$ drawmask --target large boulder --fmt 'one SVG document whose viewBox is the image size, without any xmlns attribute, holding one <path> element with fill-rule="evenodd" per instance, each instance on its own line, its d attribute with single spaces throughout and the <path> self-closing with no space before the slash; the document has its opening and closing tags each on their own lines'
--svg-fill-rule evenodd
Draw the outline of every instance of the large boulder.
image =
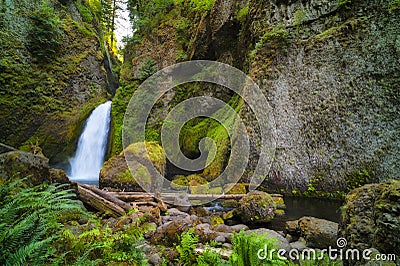
<svg viewBox="0 0 400 266">
<path fill-rule="evenodd" d="M 239 206 L 237 210 L 243 222 L 248 223 L 263 223 L 271 221 L 275 216 L 275 205 L 273 200 L 271 196 L 265 192 L 257 191 L 250 192 L 239 201 Z"/>
<path fill-rule="evenodd" d="M 11 151 L 0 155 L 0 183 L 6 180 L 28 177 L 27 181 L 33 185 L 37 185 L 46 182 L 51 184 L 51 180 L 48 161 L 47 157 L 42 156 L 20 151 Z"/>
<path fill-rule="evenodd" d="M 399 236 L 400 230 L 400 181 L 396 180 L 391 180 L 382 182 L 378 184 L 373 184 L 365 185 L 350 192 L 346 198 L 346 203 L 343 209 L 343 219 L 340 225 L 340 235 L 347 240 L 347 247 L 362 250 L 369 248 L 375 248 L 381 252 L 387 254 L 395 253 L 400 254 L 400 240 Z"/>
<path fill-rule="evenodd" d="M 171 246 L 175 243 L 179 243 L 179 238 L 182 234 L 182 233 L 186 232 L 191 228 L 201 223 L 197 216 L 191 215 L 178 214 L 171 220 L 165 223 L 158 227 L 152 236 L 151 235 L 150 242 L 153 244 Z"/>
<path fill-rule="evenodd" d="M 338 232 L 338 224 L 334 222 L 323 219 L 312 217 L 303 217 L 296 221 L 291 221 L 287 222 L 287 228 L 297 224 L 297 228 L 294 228 L 307 241 L 307 246 L 311 247 L 320 248 L 336 247 L 336 244 Z"/>
<path fill-rule="evenodd" d="M 149 190 L 161 184 L 155 184 L 154 181 L 159 179 L 154 178 L 154 173 L 152 165 L 153 165 L 161 175 L 165 175 L 166 158 L 163 150 L 161 146 L 152 142 L 146 142 L 144 146 L 143 143 L 134 143 L 127 147 L 120 155 L 111 157 L 104 165 L 100 172 L 99 185 L 101 187 L 110 187 L 128 191 L 144 191 L 144 189 Z M 129 170 L 126 158 L 128 158 L 129 164 L 131 171 Z M 146 159 L 146 153 L 149 157 L 150 161 Z M 147 153 L 143 150 L 145 146 Z M 136 181 L 140 179 L 140 184 Z"/>
</svg>

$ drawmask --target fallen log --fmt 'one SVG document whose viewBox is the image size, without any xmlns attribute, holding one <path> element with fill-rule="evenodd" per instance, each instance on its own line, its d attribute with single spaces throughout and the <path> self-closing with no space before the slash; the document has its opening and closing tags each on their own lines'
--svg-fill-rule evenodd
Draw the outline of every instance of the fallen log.
<svg viewBox="0 0 400 266">
<path fill-rule="evenodd" d="M 129 201 L 133 201 L 138 200 L 143 201 L 143 199 L 151 200 L 155 200 L 157 198 L 153 195 L 148 193 L 138 192 L 108 192 L 117 198 L 123 200 Z M 189 200 L 204 200 L 227 199 L 240 199 L 247 194 L 226 194 L 222 195 L 218 194 L 186 194 Z M 174 199 L 174 198 L 181 193 L 161 193 L 161 199 L 170 201 Z M 273 197 L 284 197 L 280 194 L 269 194 Z"/>
<path fill-rule="evenodd" d="M 128 202 L 143 201 L 154 202 L 154 200 L 155 200 L 153 196 L 145 196 L 127 195 L 116 195 L 114 194 L 113 196 L 123 201 Z"/>
<path fill-rule="evenodd" d="M 125 211 L 129 211 L 132 207 L 131 205 L 118 198 L 111 194 L 105 191 L 103 191 L 96 187 L 85 184 L 78 184 L 78 186 L 80 186 L 90 190 L 100 196 L 117 205 L 124 209 Z"/>
<path fill-rule="evenodd" d="M 134 204 L 139 206 L 140 205 L 149 205 L 155 207 L 159 207 L 157 203 L 155 202 L 134 202 Z"/>
<path fill-rule="evenodd" d="M 125 210 L 121 207 L 112 202 L 102 197 L 90 190 L 78 185 L 78 198 L 83 202 L 89 205 L 99 211 L 110 215 L 116 218 L 121 216 L 125 214 Z"/>
</svg>

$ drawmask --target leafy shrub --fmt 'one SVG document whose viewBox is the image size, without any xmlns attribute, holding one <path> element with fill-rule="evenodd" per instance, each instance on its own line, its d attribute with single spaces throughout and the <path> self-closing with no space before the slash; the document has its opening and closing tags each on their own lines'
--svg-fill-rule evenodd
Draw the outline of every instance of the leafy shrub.
<svg viewBox="0 0 400 266">
<path fill-rule="evenodd" d="M 61 30 L 62 23 L 59 17 L 55 13 L 53 8 L 51 8 L 47 2 L 43 2 L 43 3 L 40 9 L 29 16 L 32 21 L 32 26 L 29 33 L 29 41 L 28 48 L 32 55 L 36 57 L 40 61 L 49 61 L 55 56 L 59 49 L 62 35 L 62 28 Z"/>
</svg>

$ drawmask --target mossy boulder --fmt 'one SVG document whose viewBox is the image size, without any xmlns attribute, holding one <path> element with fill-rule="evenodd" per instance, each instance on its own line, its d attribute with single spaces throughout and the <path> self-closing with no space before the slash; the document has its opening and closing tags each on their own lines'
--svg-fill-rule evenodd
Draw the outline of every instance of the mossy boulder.
<svg viewBox="0 0 400 266">
<path fill-rule="evenodd" d="M 273 199 L 273 200 L 277 209 L 285 210 L 286 208 L 286 206 L 284 200 L 282 196 L 275 196 L 271 198 Z"/>
<path fill-rule="evenodd" d="M 51 181 L 52 179 L 52 183 L 62 183 L 60 184 L 70 183 L 70 181 L 65 171 L 60 169 L 51 169 L 49 170 Z"/>
<path fill-rule="evenodd" d="M 217 215 L 212 215 L 210 218 L 210 219 L 212 226 L 215 226 L 213 227 L 220 225 L 220 224 L 224 224 L 224 220 L 221 216 Z"/>
<path fill-rule="evenodd" d="M 301 236 L 305 238 L 307 242 L 307 246 L 311 247 L 320 248 L 328 248 L 329 246 L 333 247 L 336 245 L 338 230 L 338 224 L 334 222 L 323 219 L 312 217 L 303 217 L 298 220 L 298 227 L 300 231 Z"/>
<path fill-rule="evenodd" d="M 188 185 L 189 185 L 188 181 L 186 177 L 187 176 L 181 175 L 177 175 L 175 176 L 174 176 L 172 181 L 171 184 L 172 189 L 177 190 L 186 190 Z"/>
<path fill-rule="evenodd" d="M 380 252 L 388 254 L 396 251 L 400 251 L 400 241 L 399 237 L 400 227 L 400 180 L 389 180 L 376 184 L 365 185 L 352 191 L 347 195 L 345 204 L 343 208 L 342 221 L 340 225 L 340 235 L 346 239 L 348 243 L 347 247 L 361 250 L 369 248 L 376 248 Z"/>
<path fill-rule="evenodd" d="M 226 199 L 228 200 L 224 200 L 221 202 L 221 206 L 225 208 L 237 208 L 239 204 L 238 200 L 232 199 Z"/>
<path fill-rule="evenodd" d="M 186 190 L 188 186 L 190 189 L 192 194 L 205 194 L 209 190 L 209 186 L 207 181 L 201 176 L 197 174 L 193 174 L 188 176 L 178 175 L 174 177 L 171 183 L 171 187 L 176 190 Z"/>
<path fill-rule="evenodd" d="M 246 194 L 246 188 L 245 184 L 241 183 L 237 183 L 235 184 L 228 184 L 224 186 L 224 190 L 226 194 Z"/>
<path fill-rule="evenodd" d="M 48 162 L 49 161 L 46 157 L 25 152 L 17 151 L 11 151 L 0 155 L 0 184 L 6 180 L 14 180 L 23 178 L 27 177 L 27 182 L 33 185 L 38 185 L 44 183 L 51 183 L 51 180 Z"/>
<path fill-rule="evenodd" d="M 274 202 L 271 196 L 265 192 L 257 191 L 251 191 L 239 201 L 239 206 L 237 210 L 243 222 L 248 223 L 263 223 L 271 221 L 275 216 L 275 210 L 276 210 Z"/>
<path fill-rule="evenodd" d="M 100 172 L 100 176 L 99 183 L 100 187 L 110 187 L 120 189 L 127 191 L 142 191 L 150 189 L 154 186 L 154 173 L 150 164 L 151 163 L 155 167 L 160 174 L 164 175 L 165 171 L 166 159 L 162 147 L 155 143 L 146 142 L 144 146 L 137 143 L 129 145 L 120 155 L 111 157 L 104 165 Z M 149 158 L 151 162 L 147 160 L 145 151 L 142 148 L 142 146 L 146 148 Z M 131 169 L 129 169 L 126 160 L 127 155 L 129 158 L 129 165 Z M 140 184 L 136 181 L 140 179 Z"/>
</svg>

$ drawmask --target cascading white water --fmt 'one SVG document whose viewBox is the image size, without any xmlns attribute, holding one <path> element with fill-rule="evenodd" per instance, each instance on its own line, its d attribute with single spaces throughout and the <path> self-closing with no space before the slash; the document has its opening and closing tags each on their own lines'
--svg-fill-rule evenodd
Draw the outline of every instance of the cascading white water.
<svg viewBox="0 0 400 266">
<path fill-rule="evenodd" d="M 79 139 L 75 156 L 69 160 L 70 166 L 70 174 L 69 176 L 71 180 L 75 180 L 97 182 L 99 173 L 104 161 L 104 157 L 106 152 L 109 132 L 110 122 L 111 101 L 107 101 L 107 102 L 98 106 L 91 114 L 87 120 L 83 131 Z"/>
</svg>

